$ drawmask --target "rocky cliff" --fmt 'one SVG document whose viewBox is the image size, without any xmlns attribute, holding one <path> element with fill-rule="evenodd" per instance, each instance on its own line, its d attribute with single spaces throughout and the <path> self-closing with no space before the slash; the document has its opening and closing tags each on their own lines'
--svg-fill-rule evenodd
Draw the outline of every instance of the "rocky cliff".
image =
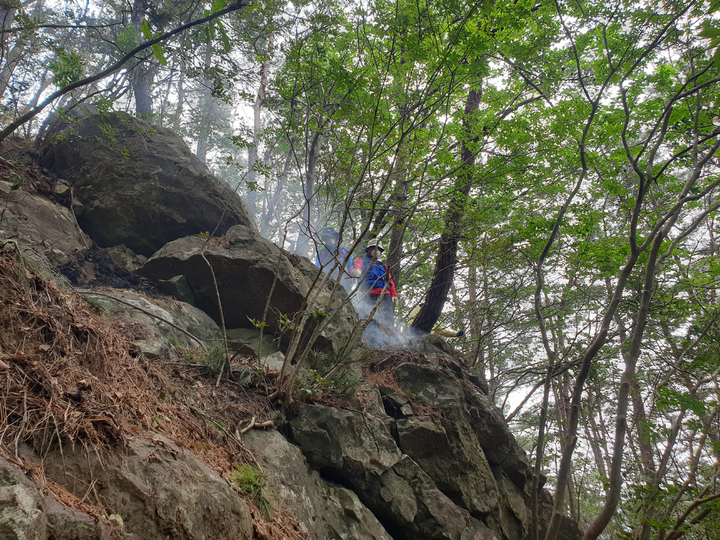
<svg viewBox="0 0 720 540">
<path fill-rule="evenodd" d="M 366 351 L 354 339 L 359 328 L 347 299 L 328 288 L 320 291 L 321 302 L 336 302 L 318 343 L 319 357 L 339 362 L 344 379 L 304 379 L 306 397 L 283 409 L 269 400 L 287 344 L 282 322 L 302 311 L 318 272 L 310 261 L 287 254 L 258 235 L 238 196 L 218 182 L 175 135 L 123 114 L 84 117 L 78 126 L 57 129 L 41 145 L 38 155 L 19 142 L 0 166 L 0 196 L 4 210 L 0 222 L 0 422 L 0 538 L 16 539 L 203 539 L 282 538 L 329 539 L 522 539 L 529 536 L 531 465 L 489 397 L 481 375 L 465 369 L 452 350 L 428 339 L 412 350 Z M 222 341 L 218 295 L 235 356 L 231 378 L 217 383 L 217 352 Z M 269 323 L 262 343 L 250 319 L 261 318 L 271 289 Z M 567 519 L 561 533 L 564 538 L 578 538 L 577 526 Z M 552 498 L 543 491 L 542 522 L 547 523 Z M 214 239 L 199 235 L 218 228 Z"/>
</svg>

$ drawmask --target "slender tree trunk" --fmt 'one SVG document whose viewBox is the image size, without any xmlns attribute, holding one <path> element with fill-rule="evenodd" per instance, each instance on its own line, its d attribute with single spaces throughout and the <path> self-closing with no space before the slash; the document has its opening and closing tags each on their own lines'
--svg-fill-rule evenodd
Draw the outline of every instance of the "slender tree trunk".
<svg viewBox="0 0 720 540">
<path fill-rule="evenodd" d="M 168 77 L 165 93 L 164 97 L 162 101 L 158 125 L 163 126 L 164 124 L 165 116 L 168 103 L 172 87 L 174 76 L 172 70 Z"/>
<path fill-rule="evenodd" d="M 198 131 L 198 140 L 196 150 L 196 155 L 201 161 L 206 162 L 210 130 L 210 119 L 213 103 L 210 86 L 212 82 L 204 77 L 202 89 L 202 101 L 201 124 Z M 210 68 L 212 57 L 212 43 L 206 43 L 204 58 L 204 66 L 206 70 Z"/>
<path fill-rule="evenodd" d="M 247 205 L 251 216 L 256 215 L 257 187 L 257 165 L 260 141 L 259 141 L 261 126 L 261 116 L 262 104 L 265 98 L 265 91 L 267 83 L 269 64 L 268 60 L 264 60 L 261 66 L 261 76 L 260 83 L 253 108 L 253 144 L 248 149 L 248 168 L 247 181 L 249 188 L 247 195 Z M 272 45 L 272 35 L 270 38 L 270 48 Z"/>
<path fill-rule="evenodd" d="M 152 113 L 152 91 L 155 74 L 157 69 L 152 59 L 149 56 L 146 61 L 139 61 L 130 71 L 130 80 L 135 100 L 136 116 L 148 115 Z M 132 11 L 131 20 L 142 43 L 144 37 L 140 29 L 147 7 L 146 0 L 135 0 Z"/>
<path fill-rule="evenodd" d="M 401 288 L 401 273 L 400 271 L 404 236 L 408 211 L 407 206 L 409 179 L 407 167 L 407 147 L 398 155 L 398 166 L 395 189 L 393 196 L 394 207 L 392 211 L 393 217 L 393 222 L 390 233 L 390 241 L 388 250 L 387 261 L 389 272 L 393 279 L 396 288 Z"/>
<path fill-rule="evenodd" d="M 655 237 L 648 261 L 646 265 L 645 276 L 640 303 L 633 331 L 632 339 L 625 363 L 625 370 L 621 378 L 621 383 L 617 398 L 617 409 L 615 421 L 616 427 L 612 459 L 609 474 L 609 488 L 604 505 L 600 513 L 584 532 L 583 540 L 596 540 L 607 525 L 614 514 L 618 504 L 622 486 L 622 479 L 621 474 L 627 426 L 627 411 L 631 385 L 635 377 L 635 370 L 640 353 L 642 340 L 649 310 L 653 287 L 655 282 L 656 264 L 661 245 L 669 229 L 667 224 L 663 231 Z M 671 219 L 669 225 L 673 225 L 676 219 Z"/>
<path fill-rule="evenodd" d="M 465 131 L 465 138 L 462 145 L 461 156 L 462 164 L 455 183 L 456 190 L 449 206 L 441 239 L 432 280 L 425 298 L 425 302 L 412 325 L 415 329 L 428 334 L 437 322 L 441 314 L 453 281 L 457 259 L 457 250 L 462 228 L 462 221 L 465 214 L 465 206 L 472 184 L 475 160 L 475 152 L 471 145 L 479 140 L 474 134 L 476 124 L 473 119 L 473 113 L 478 111 L 482 96 L 482 88 L 475 90 L 470 90 L 465 103 L 463 124 Z"/>
<path fill-rule="evenodd" d="M 184 73 L 185 72 L 181 71 L 177 86 L 178 102 L 175 111 L 175 117 L 173 123 L 173 129 L 177 131 L 181 126 L 181 119 L 183 111 L 184 105 L 185 96 L 184 77 Z"/>
<path fill-rule="evenodd" d="M 17 61 L 21 58 L 27 47 L 33 33 L 34 32 L 21 32 L 18 36 L 12 48 L 8 52 L 6 39 L 9 34 L 3 32 L 0 38 L 0 63 L 2 67 L 0 70 L 0 100 L 2 100 L 11 80 Z M 16 12 L 16 7 L 9 8 L 0 8 L 0 22 L 3 30 L 9 30 L 13 22 Z M 38 0 L 35 4 L 32 15 L 38 16 L 44 11 L 45 0 Z"/>
<path fill-rule="evenodd" d="M 40 86 L 38 90 L 35 94 L 29 104 L 24 108 L 23 115 L 37 105 L 42 94 L 51 84 L 51 80 L 47 77 L 48 71 L 47 69 L 41 77 Z M 25 131 L 25 136 L 30 137 L 33 121 L 31 120 L 27 125 Z"/>
<path fill-rule="evenodd" d="M 303 230 L 301 230 L 296 249 L 297 253 L 303 255 L 307 254 L 313 228 L 314 225 L 313 220 L 313 201 L 315 189 L 316 173 L 317 162 L 319 154 L 324 142 L 324 137 L 321 128 L 313 135 L 308 155 L 307 167 L 304 190 L 305 202 Z"/>
<path fill-rule="evenodd" d="M 262 235 L 266 236 L 273 219 L 275 216 L 280 199 L 285 187 L 289 173 L 290 168 L 292 161 L 293 153 L 292 142 L 290 148 L 287 152 L 282 174 L 269 202 L 266 214 L 262 220 L 260 230 Z"/>
</svg>

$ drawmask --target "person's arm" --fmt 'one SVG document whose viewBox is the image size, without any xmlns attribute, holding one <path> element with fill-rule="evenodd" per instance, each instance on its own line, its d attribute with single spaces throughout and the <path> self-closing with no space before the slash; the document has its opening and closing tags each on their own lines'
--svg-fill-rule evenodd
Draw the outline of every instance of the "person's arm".
<svg viewBox="0 0 720 540">
<path fill-rule="evenodd" d="M 392 278 L 387 270 L 387 264 L 386 267 L 386 271 L 388 275 L 389 284 L 387 289 L 390 293 L 392 298 L 397 299 L 398 297 L 395 287 L 394 280 L 393 282 Z"/>
<path fill-rule="evenodd" d="M 361 257 L 357 257 L 354 262 L 353 269 L 350 274 L 352 278 L 359 278 L 362 274 L 363 266 L 363 262 Z"/>
</svg>

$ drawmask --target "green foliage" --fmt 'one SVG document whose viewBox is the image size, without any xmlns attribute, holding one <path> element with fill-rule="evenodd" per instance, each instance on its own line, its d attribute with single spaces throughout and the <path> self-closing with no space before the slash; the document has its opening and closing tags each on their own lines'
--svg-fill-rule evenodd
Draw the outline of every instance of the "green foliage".
<svg viewBox="0 0 720 540">
<path fill-rule="evenodd" d="M 263 322 L 253 318 L 250 318 L 249 316 L 247 317 L 251 324 L 256 328 L 261 329 L 265 328 L 268 324 L 267 322 Z"/>
<path fill-rule="evenodd" d="M 270 519 L 272 511 L 272 505 L 267 488 L 267 475 L 257 467 L 247 463 L 235 466 L 235 471 L 230 474 L 228 478 L 231 484 L 252 500 L 257 506 L 266 519 Z"/>
<path fill-rule="evenodd" d="M 167 66 L 168 63 L 164 53 L 162 45 L 160 43 L 156 43 L 152 45 L 152 49 L 155 56 L 162 66 Z M 140 27 L 145 39 L 149 41 L 158 37 L 163 34 L 159 32 L 153 35 L 151 31 L 147 20 L 144 20 Z"/>
<path fill-rule="evenodd" d="M 315 370 L 306 368 L 302 368 L 301 372 L 295 382 L 295 386 L 298 393 L 301 397 L 311 397 L 320 393 L 325 393 L 325 389 L 330 385 L 330 381 L 324 378 Z"/>
<path fill-rule="evenodd" d="M 313 369 L 303 368 L 295 384 L 298 394 L 302 397 L 311 397 L 317 394 L 326 394 L 342 398 L 353 397 L 362 383 L 362 377 L 350 366 L 333 366 L 333 360 L 326 354 L 311 350 L 308 362 Z M 324 377 L 319 373 L 331 370 L 332 374 Z"/>
<path fill-rule="evenodd" d="M 224 347 L 222 344 L 215 344 L 209 350 L 197 349 L 186 349 L 182 354 L 186 362 L 192 364 L 200 364 L 208 366 L 214 373 L 218 373 L 222 367 L 226 360 L 226 355 Z"/>
<path fill-rule="evenodd" d="M 47 65 L 53 75 L 53 83 L 59 87 L 64 87 L 81 79 L 83 74 L 84 63 L 82 57 L 73 51 L 67 51 L 61 48 L 57 48 L 55 52 L 56 56 L 54 60 Z"/>
<path fill-rule="evenodd" d="M 116 44 L 119 50 L 123 53 L 127 53 L 139 46 L 139 38 L 136 30 L 134 24 L 128 24 L 122 31 L 117 34 L 116 39 Z"/>
<path fill-rule="evenodd" d="M 15 171 L 11 171 L 8 179 L 11 183 L 10 191 L 15 191 L 19 190 L 22 185 L 24 181 L 24 178 L 17 174 Z"/>
</svg>

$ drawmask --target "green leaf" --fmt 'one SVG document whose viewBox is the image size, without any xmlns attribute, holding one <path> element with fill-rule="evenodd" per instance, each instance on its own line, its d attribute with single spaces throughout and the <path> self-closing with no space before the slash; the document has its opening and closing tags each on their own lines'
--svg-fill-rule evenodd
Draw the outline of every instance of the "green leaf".
<svg viewBox="0 0 720 540">
<path fill-rule="evenodd" d="M 164 52 L 161 43 L 157 43 L 152 46 L 154 55 L 159 62 L 163 66 L 167 66 L 168 62 L 164 55 Z"/>
<path fill-rule="evenodd" d="M 19 189 L 23 183 L 23 178 L 18 175 L 15 171 L 11 171 L 10 175 L 8 180 L 12 182 L 11 191 L 15 191 Z"/>
<path fill-rule="evenodd" d="M 220 11 L 225 8 L 227 4 L 226 0 L 215 0 L 211 9 L 211 13 L 216 13 Z"/>
<path fill-rule="evenodd" d="M 56 58 L 48 66 L 50 70 L 54 75 L 53 80 L 54 84 L 59 87 L 64 87 L 81 79 L 83 72 L 83 68 L 84 62 L 81 56 L 72 51 L 66 51 L 59 47 L 56 51 Z"/>
<path fill-rule="evenodd" d="M 226 30 L 224 26 L 220 20 L 216 20 L 217 26 L 220 31 L 221 35 L 221 41 L 223 44 L 223 48 L 225 53 L 229 53 L 231 50 L 231 46 L 229 38 Z"/>
<path fill-rule="evenodd" d="M 147 40 L 151 40 L 152 38 L 152 33 L 151 31 L 147 20 L 144 20 L 140 27 L 141 30 L 143 34 Z"/>
</svg>

